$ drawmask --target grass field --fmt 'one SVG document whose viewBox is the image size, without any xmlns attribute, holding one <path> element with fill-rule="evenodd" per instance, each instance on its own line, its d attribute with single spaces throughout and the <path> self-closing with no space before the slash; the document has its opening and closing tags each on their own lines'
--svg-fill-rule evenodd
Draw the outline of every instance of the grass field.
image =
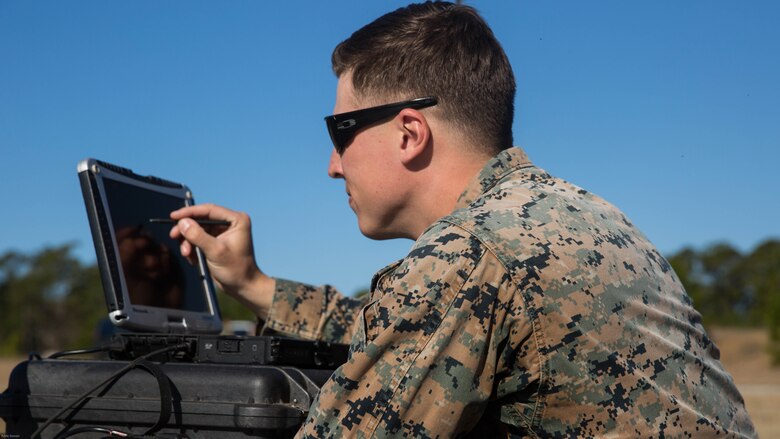
<svg viewBox="0 0 780 439">
<path fill-rule="evenodd" d="M 771 367 L 766 350 L 768 339 L 767 333 L 763 330 L 747 329 L 717 328 L 709 332 L 721 351 L 721 358 L 727 369 L 733 376 L 745 400 L 747 407 L 761 438 L 773 438 L 780 437 L 780 418 L 777 414 L 780 406 L 780 367 Z M 9 375 L 13 367 L 23 358 L 0 358 L 0 389 L 6 389 Z M 5 425 L 0 419 L 0 432 L 5 432 Z"/>
</svg>

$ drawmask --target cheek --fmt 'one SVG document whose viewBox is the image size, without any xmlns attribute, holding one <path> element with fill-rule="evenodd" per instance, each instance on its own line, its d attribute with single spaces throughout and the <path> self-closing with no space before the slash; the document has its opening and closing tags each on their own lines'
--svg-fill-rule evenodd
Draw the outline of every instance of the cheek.
<svg viewBox="0 0 780 439">
<path fill-rule="evenodd" d="M 356 138 L 341 158 L 341 165 L 343 174 L 348 186 L 352 191 L 352 193 L 359 192 L 364 196 L 383 198 L 388 192 L 392 192 L 401 182 L 399 177 L 401 173 L 395 172 L 398 164 L 391 149 L 381 136 L 372 136 L 373 132 L 363 132 Z"/>
</svg>

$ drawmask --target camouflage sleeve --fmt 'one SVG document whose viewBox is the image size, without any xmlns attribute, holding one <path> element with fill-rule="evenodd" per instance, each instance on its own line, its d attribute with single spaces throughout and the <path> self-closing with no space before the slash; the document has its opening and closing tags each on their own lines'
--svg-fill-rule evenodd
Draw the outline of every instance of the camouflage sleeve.
<svg viewBox="0 0 780 439">
<path fill-rule="evenodd" d="M 496 321 L 503 307 L 497 299 L 500 290 L 508 291 L 512 288 L 503 266 L 477 239 L 457 227 L 440 223 L 424 235 L 398 267 L 378 280 L 372 292 L 372 298 L 359 315 L 348 361 L 338 369 L 322 388 L 298 437 L 447 437 L 459 435 L 472 429 L 483 413 L 492 391 L 497 367 L 499 346 L 506 335 L 497 335 L 494 329 L 503 325 Z"/>
<path fill-rule="evenodd" d="M 361 298 L 352 298 L 344 296 L 332 287 L 327 285 L 319 287 L 277 278 L 273 302 L 263 330 L 270 330 L 276 333 L 292 337 L 341 343 L 349 343 L 354 332 L 353 324 L 355 316 L 366 301 L 368 296 Z"/>
</svg>

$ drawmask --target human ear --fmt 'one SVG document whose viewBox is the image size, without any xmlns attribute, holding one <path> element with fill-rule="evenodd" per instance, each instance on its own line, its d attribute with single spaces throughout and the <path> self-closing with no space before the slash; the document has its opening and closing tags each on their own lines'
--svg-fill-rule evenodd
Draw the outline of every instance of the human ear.
<svg viewBox="0 0 780 439">
<path fill-rule="evenodd" d="M 397 126 L 402 134 L 402 140 L 399 152 L 401 162 L 406 166 L 411 166 L 415 163 L 428 157 L 430 152 L 432 135 L 430 127 L 424 115 L 415 109 L 408 108 L 402 110 L 396 118 Z"/>
</svg>

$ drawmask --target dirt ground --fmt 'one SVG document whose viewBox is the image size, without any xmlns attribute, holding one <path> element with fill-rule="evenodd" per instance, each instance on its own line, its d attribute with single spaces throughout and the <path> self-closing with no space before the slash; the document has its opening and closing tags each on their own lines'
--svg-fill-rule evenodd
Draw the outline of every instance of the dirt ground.
<svg viewBox="0 0 780 439">
<path fill-rule="evenodd" d="M 777 413 L 780 402 L 780 367 L 771 367 L 766 349 L 768 338 L 766 331 L 754 329 L 717 328 L 709 331 L 721 351 L 721 360 L 732 375 L 744 398 L 748 410 L 762 439 L 780 437 L 780 418 Z M 24 358 L 0 358 L 0 389 L 6 389 L 10 372 L 17 363 Z M 0 419 L 0 432 L 5 432 L 5 425 Z"/>
<path fill-rule="evenodd" d="M 747 408 L 761 438 L 780 438 L 780 419 L 777 415 L 780 404 L 780 367 L 772 367 L 767 351 L 768 335 L 765 330 L 749 329 L 718 328 L 708 331 L 721 351 L 721 360 L 733 378 L 743 396 Z"/>
</svg>

